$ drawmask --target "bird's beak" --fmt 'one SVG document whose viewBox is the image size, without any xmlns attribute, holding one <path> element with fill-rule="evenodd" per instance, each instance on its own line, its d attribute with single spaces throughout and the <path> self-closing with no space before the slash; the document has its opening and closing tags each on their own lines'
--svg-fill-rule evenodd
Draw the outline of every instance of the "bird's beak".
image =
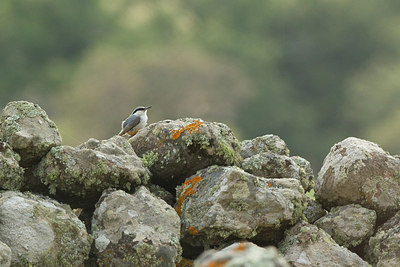
<svg viewBox="0 0 400 267">
<path fill-rule="evenodd" d="M 146 110 L 151 108 L 153 106 L 149 106 L 145 108 Z"/>
</svg>

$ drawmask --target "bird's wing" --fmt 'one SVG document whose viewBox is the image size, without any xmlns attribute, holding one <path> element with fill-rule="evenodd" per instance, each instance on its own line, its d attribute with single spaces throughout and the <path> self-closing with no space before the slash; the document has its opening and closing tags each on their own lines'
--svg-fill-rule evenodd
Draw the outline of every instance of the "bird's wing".
<svg viewBox="0 0 400 267">
<path fill-rule="evenodd" d="M 130 115 L 122 124 L 122 129 L 119 135 L 122 135 L 126 133 L 132 129 L 137 125 L 138 125 L 140 121 L 140 117 L 136 115 Z"/>
</svg>

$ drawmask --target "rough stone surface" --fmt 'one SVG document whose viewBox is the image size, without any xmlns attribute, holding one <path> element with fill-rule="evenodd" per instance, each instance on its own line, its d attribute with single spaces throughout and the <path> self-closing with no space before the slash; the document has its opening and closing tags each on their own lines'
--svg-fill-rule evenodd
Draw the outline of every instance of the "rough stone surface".
<svg viewBox="0 0 400 267">
<path fill-rule="evenodd" d="M 162 200 L 154 196 L 144 187 L 140 187 L 133 196 L 121 190 L 104 193 L 96 206 L 92 222 L 92 228 L 95 241 L 95 252 L 98 257 L 98 264 L 102 266 L 174 266 L 179 260 L 181 253 L 181 249 L 179 241 L 180 229 L 180 220 L 174 209 Z"/>
<path fill-rule="evenodd" d="M 50 149 L 50 148 L 61 144 L 62 139 L 56 126 L 48 117 L 45 111 L 36 104 L 24 101 L 15 101 L 6 105 L 0 119 L 0 139 L 10 144 L 15 152 L 19 153 L 21 157 L 21 166 L 26 167 L 39 161 Z"/>
<path fill-rule="evenodd" d="M 292 156 L 291 159 L 299 166 L 300 170 L 299 169 L 300 179 L 301 183 L 306 192 L 314 188 L 315 184 L 314 173 L 312 168 L 310 162 L 303 158 L 298 156 Z"/>
<path fill-rule="evenodd" d="M 400 266 L 400 212 L 398 212 L 392 218 L 378 228 L 376 234 L 370 238 L 369 243 L 367 247 L 367 255 L 369 255 L 371 262 L 377 266 Z"/>
<path fill-rule="evenodd" d="M 217 245 L 225 241 L 240 239 L 250 239 L 263 242 L 275 241 L 280 238 L 286 226 L 294 224 L 302 217 L 306 202 L 304 191 L 297 179 L 270 179 L 258 177 L 245 172 L 237 167 L 230 167 L 212 166 L 198 172 L 195 176 L 188 178 L 179 190 L 176 211 L 181 214 L 182 228 L 182 240 L 193 246 L 202 246 Z"/>
<path fill-rule="evenodd" d="M 353 248 L 361 244 L 363 241 L 372 236 L 375 227 L 376 217 L 376 212 L 362 207 L 359 205 L 352 204 L 352 205 L 341 206 L 333 208 L 331 210 L 327 215 L 317 220 L 314 224 L 325 231 L 340 245 L 349 248 Z"/>
<path fill-rule="evenodd" d="M 249 140 L 245 140 L 241 142 L 241 155 L 243 159 L 250 157 L 254 155 L 266 152 L 274 153 L 276 154 L 289 156 L 289 150 L 285 142 L 278 136 L 270 134 L 271 135 L 266 135 L 262 136 Z"/>
<path fill-rule="evenodd" d="M 197 171 L 213 164 L 226 166 L 229 165 L 238 165 L 241 159 L 240 154 L 240 144 L 228 127 L 222 123 L 206 122 L 189 118 L 174 120 L 166 120 L 151 124 L 140 131 L 130 139 L 131 144 L 135 151 L 143 160 L 145 164 L 152 173 L 152 182 L 162 186 L 171 191 L 186 178 Z"/>
<path fill-rule="evenodd" d="M 194 267 L 211 266 L 237 267 L 241 266 L 252 267 L 266 266 L 277 267 L 289 267 L 290 265 L 278 254 L 278 250 L 274 247 L 263 248 L 256 245 L 250 242 L 238 242 L 240 243 L 235 243 L 219 251 L 215 250 L 210 250 L 206 251 L 199 257 L 194 261 Z"/>
<path fill-rule="evenodd" d="M 279 244 L 279 248 L 285 257 L 288 263 L 294 266 L 346 266 L 350 267 L 357 266 L 368 266 L 367 262 L 363 261 L 358 255 L 350 251 L 346 248 L 339 246 L 325 231 L 303 221 L 297 224 L 289 230 L 285 232 L 285 239 Z"/>
<path fill-rule="evenodd" d="M 12 266 L 82 266 L 89 253 L 91 242 L 91 238 L 87 233 L 84 225 L 76 216 L 67 205 L 63 205 L 53 200 L 35 195 L 31 194 L 24 194 L 11 191 L 7 191 L 0 194 L 0 239 L 10 247 L 12 252 Z"/>
<path fill-rule="evenodd" d="M 61 193 L 70 196 L 75 196 L 84 197 L 87 199 L 98 198 L 104 189 L 113 188 L 124 189 L 131 192 L 137 185 L 146 184 L 149 178 L 148 171 L 143 165 L 141 160 L 135 153 L 127 140 L 119 136 L 115 136 L 110 139 L 101 141 L 94 139 L 90 139 L 85 143 L 77 147 L 63 146 L 53 147 L 49 152 L 34 169 L 33 173 L 43 184 L 47 185 L 51 194 Z"/>
<path fill-rule="evenodd" d="M 316 195 L 316 199 L 326 207 L 331 207 L 345 205 L 354 203 L 376 211 L 379 218 L 387 218 L 391 216 L 398 210 L 400 210 L 400 160 L 390 155 L 374 143 L 352 137 L 350 137 L 333 146 L 325 159 L 322 167 L 318 175 L 315 188 Z"/>
<path fill-rule="evenodd" d="M 12 148 L 6 143 L 0 141 L 0 188 L 3 189 L 14 190 L 18 190 L 22 188 L 24 184 L 24 170 L 19 165 L 20 156 L 12 150 Z"/>
<path fill-rule="evenodd" d="M 323 216 L 327 213 L 323 208 L 322 205 L 315 200 L 307 198 L 307 207 L 304 213 L 305 217 L 306 217 L 308 222 L 312 224 L 313 223 L 317 220 Z"/>
<path fill-rule="evenodd" d="M 11 264 L 11 249 L 4 243 L 0 241 L 0 266 L 5 267 L 9 267 Z"/>
</svg>

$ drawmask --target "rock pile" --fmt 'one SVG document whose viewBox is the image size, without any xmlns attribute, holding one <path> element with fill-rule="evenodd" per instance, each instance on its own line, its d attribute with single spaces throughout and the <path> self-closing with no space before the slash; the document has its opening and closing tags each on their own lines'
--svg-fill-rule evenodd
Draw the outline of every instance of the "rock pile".
<svg viewBox="0 0 400 267">
<path fill-rule="evenodd" d="M 156 122 L 141 130 L 129 140 L 118 136 L 105 140 L 90 139 L 77 147 L 61 145 L 61 138 L 56 126 L 39 106 L 25 101 L 10 102 L 3 110 L 0 119 L 0 249 L 0 266 L 243 266 L 343 266 L 399 266 L 400 188 L 400 157 L 390 155 L 374 143 L 351 137 L 333 146 L 315 180 L 309 161 L 297 156 L 291 156 L 285 142 L 276 135 L 267 135 L 239 142 L 226 125 L 189 118 Z"/>
</svg>

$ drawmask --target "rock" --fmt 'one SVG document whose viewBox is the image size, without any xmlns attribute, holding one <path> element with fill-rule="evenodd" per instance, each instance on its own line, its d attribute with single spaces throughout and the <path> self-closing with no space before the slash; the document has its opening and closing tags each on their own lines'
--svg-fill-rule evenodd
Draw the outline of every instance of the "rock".
<svg viewBox="0 0 400 267">
<path fill-rule="evenodd" d="M 289 267 L 289 264 L 278 254 L 278 250 L 274 247 L 271 246 L 267 248 L 258 247 L 258 246 L 250 242 L 238 242 L 240 243 L 235 243 L 219 251 L 214 250 L 210 250 L 206 251 L 198 258 L 194 262 L 194 267 L 209 266 L 236 266 L 257 267 L 261 266 L 282 267 Z"/>
<path fill-rule="evenodd" d="M 146 184 L 149 178 L 147 169 L 143 167 L 142 161 L 135 153 L 127 140 L 119 136 L 115 136 L 107 140 L 102 140 L 90 139 L 85 143 L 75 148 L 68 146 L 63 146 L 53 147 L 50 151 L 33 170 L 34 175 L 43 183 L 48 186 L 51 194 L 56 194 L 56 192 L 69 196 L 74 196 L 85 197 L 86 201 L 95 199 L 95 202 L 99 198 L 103 190 L 110 188 L 115 188 L 133 191 L 136 186 Z"/>
<path fill-rule="evenodd" d="M 350 266 L 348 267 L 357 266 L 368 266 L 367 262 L 363 261 L 358 255 L 350 251 L 346 248 L 339 246 L 325 231 L 303 221 L 297 224 L 289 230 L 285 232 L 285 238 L 279 245 L 279 249 L 289 264 L 293 266 Z"/>
<path fill-rule="evenodd" d="M 170 193 L 170 192 L 166 190 L 162 187 L 157 185 L 151 184 L 150 184 L 146 186 L 153 195 L 160 198 L 165 201 L 165 202 L 171 206 L 173 206 L 175 202 L 175 196 Z"/>
<path fill-rule="evenodd" d="M 306 203 L 305 193 L 297 179 L 268 179 L 255 176 L 245 172 L 237 167 L 230 167 L 212 166 L 199 172 L 194 176 L 188 178 L 178 192 L 178 199 L 176 207 L 177 213 L 181 214 L 182 228 L 181 240 L 192 246 L 210 246 L 217 245 L 230 240 L 245 239 L 263 242 L 276 241 L 281 237 L 286 226 L 295 224 L 303 215 Z"/>
<path fill-rule="evenodd" d="M 151 124 L 140 131 L 129 140 L 132 146 L 135 151 L 142 159 L 153 175 L 151 178 L 153 183 L 162 186 L 171 192 L 189 176 L 197 171 L 213 164 L 220 165 L 238 165 L 240 161 L 240 144 L 228 127 L 222 123 L 206 122 L 189 118 L 174 120 L 166 120 Z"/>
<path fill-rule="evenodd" d="M 314 173 L 312 168 L 310 162 L 303 158 L 298 156 L 292 156 L 291 159 L 299 166 L 300 170 L 299 169 L 300 180 L 302 185 L 305 190 L 305 191 L 309 191 L 314 188 L 315 184 Z"/>
<path fill-rule="evenodd" d="M 376 210 L 378 218 L 387 218 L 400 209 L 400 160 L 390 155 L 374 143 L 352 137 L 350 137 L 333 146 L 325 159 L 322 167 L 318 175 L 315 188 L 316 195 L 316 199 L 326 207 L 340 206 L 350 204 L 359 204 L 366 208 Z"/>
<path fill-rule="evenodd" d="M 174 209 L 162 200 L 153 196 L 146 187 L 140 187 L 133 196 L 121 190 L 110 192 L 105 192 L 97 203 L 92 222 L 92 228 L 95 241 L 95 252 L 98 257 L 98 264 L 102 266 L 173 266 L 180 260 L 181 250 L 179 241 L 180 229 L 180 220 Z"/>
<path fill-rule="evenodd" d="M 4 243 L 0 241 L 0 266 L 5 267 L 9 267 L 11 264 L 11 249 Z"/>
<path fill-rule="evenodd" d="M 11 191 L 7 191 L 0 194 L 0 239 L 10 247 L 12 252 L 12 266 L 83 266 L 84 261 L 88 256 L 91 244 L 91 238 L 87 233 L 84 225 L 76 216 L 67 205 L 63 205 L 54 200 L 47 198 L 31 194 L 24 194 Z"/>
<path fill-rule="evenodd" d="M 360 205 L 350 204 L 352 205 L 341 206 L 333 208 L 331 210 L 327 215 L 317 220 L 314 224 L 328 233 L 338 244 L 347 248 L 353 248 L 361 244 L 365 240 L 372 236 L 374 232 L 376 219 L 376 212 L 362 207 Z"/>
<path fill-rule="evenodd" d="M 24 101 L 15 101 L 6 105 L 0 119 L 0 139 L 10 144 L 15 152 L 17 152 L 21 157 L 21 167 L 29 167 L 31 164 L 36 163 L 53 147 L 61 144 L 62 140 L 58 130 L 54 122 L 49 119 L 45 111 L 36 104 Z"/>
<path fill-rule="evenodd" d="M 262 136 L 249 140 L 245 140 L 241 142 L 241 155 L 243 159 L 262 153 L 267 152 L 273 153 L 275 154 L 289 156 L 289 150 L 285 142 L 278 136 L 270 134 L 271 135 L 266 135 Z"/>
<path fill-rule="evenodd" d="M 22 188 L 24 184 L 24 170 L 19 165 L 20 157 L 17 153 L 13 152 L 12 148 L 6 143 L 0 141 L 0 188 L 3 189 L 14 190 L 18 190 Z"/>
<path fill-rule="evenodd" d="M 307 219 L 308 222 L 312 224 L 317 220 L 323 216 L 327 213 L 323 208 L 321 204 L 314 200 L 309 198 L 307 198 L 307 206 L 305 211 L 304 214 Z"/>
<path fill-rule="evenodd" d="M 392 218 L 378 228 L 376 234 L 370 238 L 369 243 L 367 247 L 367 255 L 369 255 L 371 262 L 377 266 L 400 266 L 400 212 L 397 212 Z"/>
</svg>

